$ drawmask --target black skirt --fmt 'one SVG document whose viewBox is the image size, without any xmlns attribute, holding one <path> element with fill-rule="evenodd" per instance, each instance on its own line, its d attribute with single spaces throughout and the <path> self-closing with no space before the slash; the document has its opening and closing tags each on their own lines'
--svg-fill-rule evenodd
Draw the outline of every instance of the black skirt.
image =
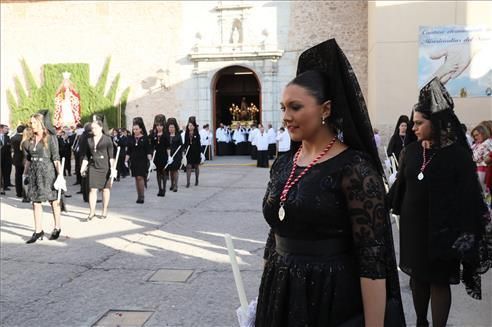
<svg viewBox="0 0 492 327">
<path fill-rule="evenodd" d="M 360 318 L 363 314 L 363 306 L 357 264 L 354 257 L 347 254 L 330 257 L 322 257 L 302 256 L 289 253 L 280 254 L 274 250 L 265 266 L 261 282 L 258 299 L 255 327 L 338 326 L 348 322 L 357 321 L 350 326 L 364 326 Z"/>
<path fill-rule="evenodd" d="M 99 189 L 110 188 L 110 181 L 109 183 L 110 172 L 109 170 L 104 168 L 102 169 L 98 169 L 93 166 L 94 165 L 89 165 L 88 174 L 88 186 L 91 190 L 92 188 L 96 189 Z"/>
</svg>

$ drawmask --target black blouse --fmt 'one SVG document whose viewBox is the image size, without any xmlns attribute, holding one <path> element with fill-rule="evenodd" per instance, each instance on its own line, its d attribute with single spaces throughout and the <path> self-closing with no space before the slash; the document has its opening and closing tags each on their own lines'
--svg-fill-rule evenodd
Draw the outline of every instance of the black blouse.
<svg viewBox="0 0 492 327">
<path fill-rule="evenodd" d="M 353 245 L 354 253 L 359 263 L 359 270 L 360 276 L 374 279 L 386 277 L 385 259 L 386 255 L 385 235 L 386 227 L 386 213 L 384 199 L 385 190 L 380 176 L 363 153 L 349 149 L 328 160 L 314 165 L 290 190 L 285 204 L 286 216 L 282 222 L 278 219 L 279 198 L 292 168 L 294 154 L 279 157 L 272 166 L 270 180 L 263 202 L 263 214 L 271 229 L 265 252 L 266 258 L 275 246 L 273 233 L 283 237 L 306 240 L 318 240 L 338 238 L 351 240 Z M 298 167 L 294 176 L 298 176 L 305 167 Z"/>
</svg>

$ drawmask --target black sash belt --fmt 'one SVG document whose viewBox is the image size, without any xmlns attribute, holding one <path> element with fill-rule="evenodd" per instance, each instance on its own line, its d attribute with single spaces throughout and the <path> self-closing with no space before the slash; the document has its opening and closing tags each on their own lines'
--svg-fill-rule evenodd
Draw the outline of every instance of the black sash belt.
<svg viewBox="0 0 492 327">
<path fill-rule="evenodd" d="M 284 255 L 289 254 L 311 256 L 317 256 L 330 257 L 346 253 L 350 251 L 352 247 L 351 240 L 344 238 L 338 238 L 322 240 L 301 240 L 286 238 L 275 234 L 276 250 L 279 254 Z"/>
</svg>

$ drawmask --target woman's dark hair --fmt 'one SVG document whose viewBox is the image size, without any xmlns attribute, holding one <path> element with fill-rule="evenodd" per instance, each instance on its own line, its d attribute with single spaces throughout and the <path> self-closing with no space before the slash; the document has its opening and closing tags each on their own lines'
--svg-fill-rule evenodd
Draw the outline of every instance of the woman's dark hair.
<svg viewBox="0 0 492 327">
<path fill-rule="evenodd" d="M 139 126 L 142 130 L 142 134 L 146 136 L 147 136 L 147 131 L 144 123 L 142 117 L 136 117 L 134 118 L 133 119 L 132 126 Z M 133 129 L 132 131 L 132 136 L 134 136 Z"/>
<path fill-rule="evenodd" d="M 322 72 L 313 70 L 309 70 L 297 76 L 286 85 L 296 85 L 302 87 L 307 90 L 309 94 L 315 98 L 318 105 L 320 105 L 327 101 L 332 100 L 333 96 L 332 97 L 331 89 L 330 80 L 327 75 Z M 332 104 L 331 110 L 331 114 L 326 120 L 328 126 L 333 129 L 334 133 L 339 133 L 341 129 L 341 123 L 338 115 L 337 114 L 336 109 Z"/>
<path fill-rule="evenodd" d="M 161 114 L 155 116 L 154 121 L 153 127 L 151 133 L 153 134 L 157 134 L 157 126 L 159 125 L 163 126 L 163 132 L 165 133 L 167 132 L 166 119 L 165 115 Z"/>
<path fill-rule="evenodd" d="M 92 123 L 96 123 L 98 125 L 102 128 L 103 128 L 103 124 L 104 125 L 102 120 L 98 119 L 96 119 L 92 121 Z"/>
<path fill-rule="evenodd" d="M 398 119 L 394 130 L 394 134 L 392 135 L 399 135 L 399 127 L 401 124 L 402 123 L 406 123 L 407 125 L 407 130 L 409 126 L 409 121 L 410 121 L 409 117 L 406 115 L 401 115 Z"/>
<path fill-rule="evenodd" d="M 424 119 L 430 120 L 431 124 L 431 139 L 433 143 L 433 147 L 440 148 L 444 147 L 452 143 L 456 143 L 471 151 L 466 138 L 465 133 L 462 128 L 459 120 L 452 109 L 444 110 L 434 113 L 422 110 L 418 106 L 413 111 L 419 112 Z M 413 112 L 412 114 L 412 121 L 413 119 Z"/>
<path fill-rule="evenodd" d="M 193 134 L 194 136 L 198 136 L 199 135 L 198 130 L 198 126 L 196 122 L 196 118 L 194 116 L 190 116 L 192 117 L 189 117 L 188 122 L 186 126 L 185 141 L 186 144 L 190 143 L 189 142 L 189 135 L 190 131 L 188 126 L 189 126 L 190 122 L 194 127 Z"/>
<path fill-rule="evenodd" d="M 177 118 L 171 117 L 167 119 L 167 131 L 169 130 L 169 126 L 172 125 L 175 127 L 176 134 L 179 134 L 180 132 L 179 124 L 178 123 L 176 119 Z"/>
</svg>

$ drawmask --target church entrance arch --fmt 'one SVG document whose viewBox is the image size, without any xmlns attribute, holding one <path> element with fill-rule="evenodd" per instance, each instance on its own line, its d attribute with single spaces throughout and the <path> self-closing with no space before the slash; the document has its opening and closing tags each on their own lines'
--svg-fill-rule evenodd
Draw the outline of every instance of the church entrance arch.
<svg viewBox="0 0 492 327">
<path fill-rule="evenodd" d="M 261 123 L 261 85 L 255 72 L 248 68 L 236 65 L 223 68 L 217 72 L 213 81 L 212 89 L 213 93 L 213 127 L 215 131 L 221 123 L 230 126 L 232 130 L 239 123 L 243 126 L 249 127 L 250 125 Z"/>
</svg>

